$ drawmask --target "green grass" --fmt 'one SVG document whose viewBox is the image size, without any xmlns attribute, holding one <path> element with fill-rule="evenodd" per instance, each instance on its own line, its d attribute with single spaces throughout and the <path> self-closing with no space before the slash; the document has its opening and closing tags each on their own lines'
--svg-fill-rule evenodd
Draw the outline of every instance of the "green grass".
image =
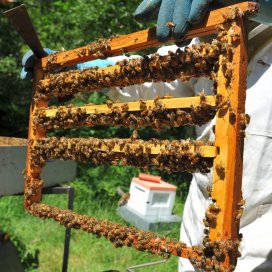
<svg viewBox="0 0 272 272">
<path fill-rule="evenodd" d="M 61 271 L 64 236 L 64 227 L 51 220 L 42 220 L 34 217 L 26 213 L 23 209 L 23 198 L 19 196 L 0 198 L 0 228 L 9 233 L 11 238 L 17 247 L 21 255 L 21 259 L 24 263 L 27 271 Z M 69 261 L 69 271 L 87 271 L 100 272 L 105 270 L 114 269 L 125 272 L 127 267 L 153 261 L 162 260 L 162 258 L 138 251 L 133 248 L 127 248 L 127 247 L 115 249 L 113 245 L 104 238 L 99 238 L 79 230 L 72 230 Z M 94 200 L 88 199 L 82 200 L 82 195 L 77 187 L 76 192 L 74 205 L 77 212 L 84 213 L 94 217 L 102 218 L 123 224 L 125 223 L 116 213 L 117 202 L 114 199 L 113 205 L 105 204 L 106 205 L 99 204 L 99 200 Z M 166 263 L 136 270 L 147 272 L 156 271 L 160 272 L 177 271 L 177 257 L 171 257 Z M 44 197 L 43 201 L 50 204 L 53 204 L 59 207 L 66 208 L 67 203 L 67 199 L 65 195 L 51 195 Z M 170 231 L 163 231 L 159 233 L 162 235 L 179 238 L 179 228 L 176 224 Z M 174 211 L 178 214 L 181 214 L 183 205 L 177 198 Z M 32 258 L 36 255 L 38 263 L 36 268 Z"/>
</svg>

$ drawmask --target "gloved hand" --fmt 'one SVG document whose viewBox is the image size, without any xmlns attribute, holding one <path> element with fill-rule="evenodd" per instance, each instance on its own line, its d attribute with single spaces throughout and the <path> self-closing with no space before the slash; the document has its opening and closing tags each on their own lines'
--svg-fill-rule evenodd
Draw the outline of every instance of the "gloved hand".
<svg viewBox="0 0 272 272">
<path fill-rule="evenodd" d="M 144 0 L 138 7 L 135 12 L 134 15 L 137 20 L 143 21 L 147 21 L 151 19 L 154 15 L 158 14 L 157 25 L 157 37 L 162 43 L 168 40 L 171 34 L 172 34 L 175 40 L 180 40 L 186 33 L 190 24 L 195 24 L 201 21 L 203 17 L 208 9 L 209 4 L 213 0 Z M 173 22 L 172 26 L 168 23 Z"/>
<path fill-rule="evenodd" d="M 142 21 L 148 21 L 152 19 L 152 17 L 157 15 L 157 38 L 162 42 L 167 41 L 170 37 L 171 34 L 175 40 L 179 41 L 186 33 L 190 24 L 194 25 L 200 22 L 203 18 L 208 10 L 209 4 L 214 0 L 143 0 L 134 13 L 135 19 Z M 272 1 L 264 0 L 259 0 L 260 6 L 260 11 L 257 16 L 252 19 L 260 23 L 272 25 Z M 223 6 L 225 6 L 241 2 L 238 0 L 219 0 L 214 2 Z M 169 24 L 170 22 L 174 24 Z"/>
<path fill-rule="evenodd" d="M 33 79 L 33 68 L 35 57 L 35 56 L 32 51 L 33 50 L 28 50 L 24 55 L 22 59 L 22 65 L 23 67 L 21 71 L 20 77 L 24 80 L 24 79 L 31 80 Z M 44 48 L 44 50 L 48 55 L 57 52 L 48 48 Z"/>
</svg>

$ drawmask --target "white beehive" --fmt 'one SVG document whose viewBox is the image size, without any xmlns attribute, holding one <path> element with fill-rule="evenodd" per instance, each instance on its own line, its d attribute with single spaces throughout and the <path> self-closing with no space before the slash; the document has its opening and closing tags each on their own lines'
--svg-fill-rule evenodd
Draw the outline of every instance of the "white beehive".
<svg viewBox="0 0 272 272">
<path fill-rule="evenodd" d="M 134 177 L 131 182 L 130 191 L 130 197 L 127 204 L 128 207 L 145 216 L 149 218 L 159 219 L 165 217 L 169 217 L 172 213 L 175 198 L 176 190 L 176 186 L 168 183 L 161 180 L 161 177 L 157 176 L 150 175 L 144 174 L 140 174 L 139 177 Z"/>
<path fill-rule="evenodd" d="M 0 196 L 5 195 L 11 195 L 21 193 L 24 191 L 24 179 L 22 171 L 25 167 L 26 156 L 27 150 L 26 152 L 27 139 L 21 139 L 5 137 L 0 137 Z M 72 180 L 76 175 L 76 162 L 72 161 L 60 161 L 52 160 L 47 162 L 46 166 L 45 166 L 41 176 L 45 181 L 44 187 L 49 187 L 53 186 Z"/>
</svg>

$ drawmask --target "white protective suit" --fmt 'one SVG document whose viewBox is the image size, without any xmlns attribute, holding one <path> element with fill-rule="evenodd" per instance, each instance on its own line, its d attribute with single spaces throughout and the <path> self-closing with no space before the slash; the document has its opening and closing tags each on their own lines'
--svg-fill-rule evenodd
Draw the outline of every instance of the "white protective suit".
<svg viewBox="0 0 272 272">
<path fill-rule="evenodd" d="M 245 200 L 245 208 L 240 225 L 243 238 L 240 249 L 242 256 L 238 261 L 236 271 L 240 272 L 257 271 L 272 271 L 272 65 L 272 41 L 266 39 L 259 48 L 254 48 L 255 54 L 249 63 L 247 86 L 246 111 L 251 117 L 250 123 L 246 130 L 244 153 L 243 186 L 243 196 Z M 212 173 L 206 174 L 195 173 L 193 177 L 184 209 L 181 231 L 181 240 L 189 246 L 200 245 L 202 242 L 204 231 L 203 219 L 205 215 L 205 211 L 210 202 L 206 188 L 211 182 Z M 167 94 L 178 97 L 194 96 L 204 90 L 206 95 L 212 94 L 211 90 L 212 82 L 204 78 L 193 78 L 187 82 L 175 81 L 171 83 L 146 83 L 142 85 L 136 85 L 121 89 L 115 88 L 110 90 L 108 94 L 110 99 L 126 102 L 142 99 L 153 99 L 158 95 L 162 96 Z M 212 131 L 214 120 L 207 125 L 200 127 L 196 127 L 196 132 L 199 139 L 206 140 L 214 140 L 214 135 Z M 180 257 L 179 266 L 179 271 L 195 271 L 189 260 Z M 166 46 L 159 49 L 158 53 L 162 55 L 176 50 L 177 46 Z M 118 57 L 112 59 L 119 60 L 124 57 Z M 199 41 L 195 39 L 191 42 L 195 43 Z"/>
</svg>

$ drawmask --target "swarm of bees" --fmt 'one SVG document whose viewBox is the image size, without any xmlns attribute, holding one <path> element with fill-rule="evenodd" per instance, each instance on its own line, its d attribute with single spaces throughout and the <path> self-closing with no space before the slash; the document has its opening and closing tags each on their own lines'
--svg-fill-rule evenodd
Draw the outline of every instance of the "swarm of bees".
<svg viewBox="0 0 272 272">
<path fill-rule="evenodd" d="M 81 92 L 90 92 L 96 90 L 100 90 L 112 87 L 124 87 L 136 84 L 141 84 L 145 82 L 170 82 L 176 79 L 180 79 L 186 81 L 192 77 L 201 77 L 203 76 L 211 78 L 212 74 L 216 73 L 217 66 L 215 64 L 218 60 L 219 55 L 224 51 L 219 41 L 214 40 L 212 44 L 204 43 L 197 44 L 190 47 L 186 47 L 184 51 L 178 49 L 175 53 L 170 51 L 168 55 L 162 56 L 155 54 L 141 58 L 126 60 L 117 63 L 114 69 L 106 69 L 91 68 L 80 71 L 76 70 L 54 74 L 50 74 L 45 80 L 41 80 L 37 91 L 35 95 L 35 99 L 48 98 L 55 96 L 64 96 Z"/>
<path fill-rule="evenodd" d="M 67 107 L 61 106 L 57 108 L 56 115 L 48 117 L 47 118 L 45 110 L 43 108 L 37 109 L 34 115 L 33 119 L 33 123 L 37 126 L 41 127 L 42 128 L 52 128 L 56 129 L 63 128 L 67 128 L 77 126 L 82 126 L 87 125 L 86 120 L 90 115 L 91 114 L 87 114 L 86 109 L 76 108 L 76 111 L 72 111 L 72 107 L 66 106 Z M 49 107 L 51 108 L 46 108 L 49 109 L 53 109 L 56 107 Z"/>
<path fill-rule="evenodd" d="M 227 255 L 231 255 L 236 258 L 241 255 L 238 249 L 240 244 L 240 238 L 234 241 L 230 240 L 224 241 L 217 240 L 212 242 L 207 235 L 203 240 L 203 245 L 196 247 L 193 252 L 197 251 L 200 257 L 201 258 L 197 258 L 192 254 L 188 257 L 194 267 L 206 271 L 227 272 L 231 272 L 235 270 L 235 265 L 233 264 L 226 270 L 222 267 L 222 263 L 225 259 Z"/>
<path fill-rule="evenodd" d="M 189 255 L 189 259 L 193 266 L 198 269 L 205 271 L 226 272 L 231 272 L 235 270 L 235 265 L 233 264 L 226 270 L 222 267 L 222 263 L 225 259 L 227 255 L 234 257 L 233 260 L 240 256 L 239 248 L 241 237 L 240 235 L 237 240 L 231 240 L 223 241 L 221 240 L 211 241 L 208 235 L 210 232 L 206 232 L 203 240 L 203 244 L 200 246 L 196 246 L 192 248 L 193 250 Z M 219 208 L 213 204 L 209 207 L 210 213 L 213 209 L 217 213 Z M 197 255 L 193 253 L 197 253 Z M 206 217 L 207 219 L 207 214 Z"/>
<path fill-rule="evenodd" d="M 90 44 L 86 46 L 86 48 L 89 52 L 89 53 L 95 57 L 102 59 L 112 56 L 109 53 L 109 52 L 111 49 L 111 48 L 107 40 L 105 39 L 99 39 L 98 41 L 91 43 Z"/>
<path fill-rule="evenodd" d="M 111 48 L 107 40 L 103 39 L 99 39 L 98 41 L 91 43 L 86 46 L 81 48 L 76 52 L 78 56 L 79 57 L 83 57 L 87 55 L 87 54 L 91 54 L 93 57 L 103 59 L 111 56 L 112 55 L 108 52 L 112 49 Z M 46 67 L 43 69 L 47 76 L 50 73 L 55 73 L 59 71 L 62 65 L 66 63 L 66 61 L 60 64 L 57 63 L 57 53 L 53 53 L 47 56 Z M 65 54 L 64 59 L 67 57 Z"/>
<path fill-rule="evenodd" d="M 240 17 L 244 14 L 243 13 L 239 8 L 234 6 L 235 7 L 231 7 L 230 6 L 229 11 L 226 12 L 221 14 L 225 21 L 224 20 L 225 24 L 227 22 L 232 22 L 236 19 L 234 18 Z"/>
<path fill-rule="evenodd" d="M 206 103 L 204 98 L 198 106 L 185 109 L 168 109 L 160 103 L 155 103 L 155 107 L 147 107 L 142 104 L 140 111 L 130 112 L 127 104 L 123 104 L 122 108 L 118 107 L 113 104 L 109 105 L 111 112 L 109 113 L 99 113 L 89 114 L 84 107 L 80 108 L 78 107 L 74 109 L 71 107 L 58 107 L 55 115 L 51 116 L 46 116 L 46 111 L 41 108 L 36 111 L 33 120 L 34 124 L 42 128 L 52 128 L 56 129 L 83 126 L 94 126 L 98 125 L 113 126 L 120 126 L 138 128 L 149 126 L 155 129 L 159 129 L 173 127 L 178 127 L 186 125 L 198 125 L 200 126 L 206 123 L 214 117 L 216 112 L 216 108 Z"/>
<path fill-rule="evenodd" d="M 205 220 L 204 218 L 203 222 L 205 226 L 206 227 L 210 227 L 215 228 L 216 226 L 216 221 L 218 213 L 222 210 L 221 209 L 213 203 L 212 205 L 211 203 L 207 210 L 205 214 Z"/>
<path fill-rule="evenodd" d="M 53 53 L 47 56 L 46 68 L 45 66 L 44 70 L 47 73 L 52 73 L 60 67 L 60 66 L 57 62 L 57 53 Z"/>
<path fill-rule="evenodd" d="M 183 248 L 186 248 L 186 244 L 164 237 L 158 237 L 155 233 L 146 231 L 139 230 L 133 227 L 122 226 L 122 225 L 113 223 L 108 221 L 77 214 L 69 210 L 64 210 L 46 204 L 34 203 L 29 208 L 30 213 L 36 216 L 44 219 L 51 218 L 63 225 L 67 228 L 82 229 L 90 233 L 95 234 L 98 238 L 103 236 L 117 247 L 121 247 L 125 246 L 129 247 L 134 246 L 137 250 L 159 255 L 165 258 L 169 258 L 171 254 L 181 256 Z"/>
<path fill-rule="evenodd" d="M 204 145 L 203 141 L 171 140 L 173 141 L 152 139 L 148 141 L 141 140 L 110 138 L 112 139 L 84 138 L 64 138 L 51 137 L 38 139 L 31 144 L 31 163 L 32 167 L 41 167 L 45 165 L 46 161 L 51 159 L 74 160 L 85 163 L 104 164 L 115 164 L 130 165 L 142 168 L 145 168 L 149 165 L 153 165 L 159 169 L 171 172 L 183 171 L 192 172 L 199 171 L 203 173 L 209 172 L 213 159 L 203 157 L 197 152 L 198 148 Z M 152 149 L 158 150 L 152 153 Z M 213 145 L 210 142 L 206 145 Z M 191 149 L 193 146 L 194 150 Z"/>
<path fill-rule="evenodd" d="M 42 180 L 38 178 L 32 179 L 28 176 L 25 176 L 25 184 L 26 184 L 24 192 L 25 204 L 27 206 L 31 205 L 33 203 L 32 198 L 38 195 L 41 191 L 44 183 L 43 180 Z"/>
<path fill-rule="evenodd" d="M 195 258 L 191 255 L 189 258 L 194 267 L 208 271 L 224 272 L 229 271 L 235 271 L 235 266 L 234 264 L 229 267 L 228 270 L 224 270 L 221 264 L 225 259 L 227 255 L 235 257 L 234 259 L 241 255 L 238 248 L 240 244 L 241 236 L 235 241 L 230 240 L 224 241 L 219 240 L 217 241 L 211 241 L 209 237 L 210 228 L 215 228 L 218 214 L 221 212 L 221 208 L 217 205 L 213 199 L 213 203 L 210 204 L 205 214 L 205 217 L 203 221 L 205 227 L 204 232 L 203 245 L 199 247 L 199 250 L 202 251 L 202 256 L 201 260 Z M 237 205 L 243 206 L 245 201 L 242 201 Z"/>
</svg>

